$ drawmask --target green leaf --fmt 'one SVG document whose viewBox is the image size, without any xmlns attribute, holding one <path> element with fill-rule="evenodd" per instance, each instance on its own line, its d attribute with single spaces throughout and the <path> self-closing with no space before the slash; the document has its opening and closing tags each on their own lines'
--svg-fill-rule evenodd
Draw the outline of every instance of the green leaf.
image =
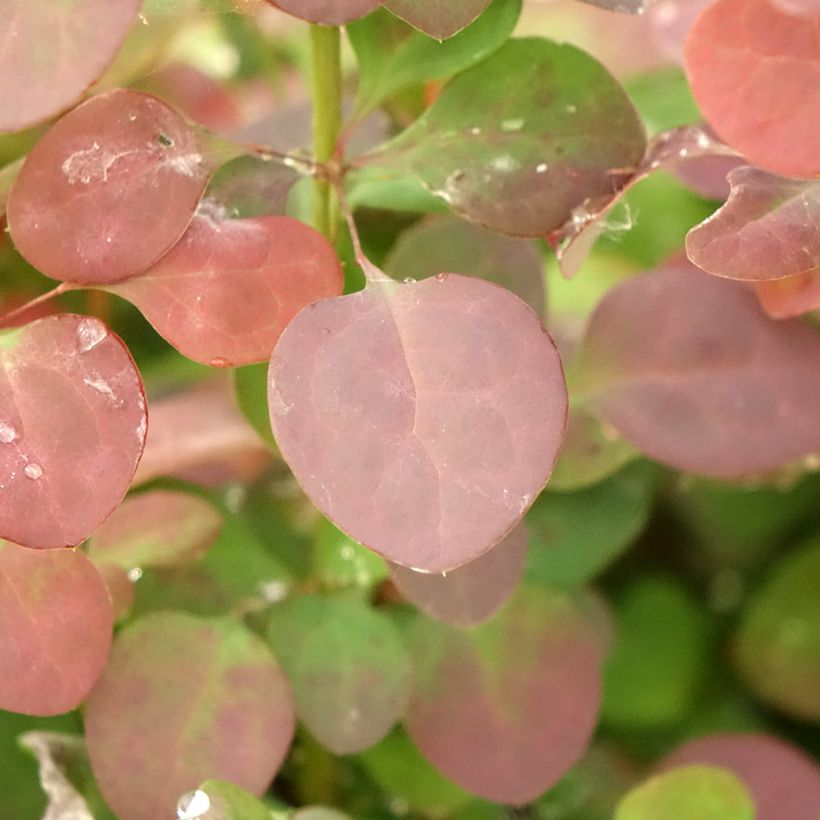
<svg viewBox="0 0 820 820">
<path fill-rule="evenodd" d="M 716 767 L 698 766 L 689 766 L 675 769 L 653 778 L 630 792 L 618 806 L 614 820 L 754 820 L 755 812 L 752 800 L 742 782 L 728 771 Z"/>
<path fill-rule="evenodd" d="M 346 181 L 349 187 L 348 202 L 353 209 L 364 207 L 413 213 L 445 213 L 449 210 L 447 204 L 429 192 L 415 176 L 403 175 L 385 168 L 364 168 L 351 170 Z"/>
<path fill-rule="evenodd" d="M 544 236 L 562 225 L 588 200 L 602 198 L 606 201 L 626 182 L 643 156 L 646 143 L 642 123 L 623 89 L 601 64 L 576 47 L 535 38 L 511 40 L 489 58 L 455 78 L 419 120 L 392 141 L 362 158 L 360 163 L 415 173 L 425 186 L 467 218 L 499 232 L 532 237 Z"/>
<path fill-rule="evenodd" d="M 319 581 L 325 586 L 332 589 L 341 589 L 349 587 L 370 588 L 387 578 L 389 572 L 387 564 L 384 559 L 351 539 L 327 519 L 321 518 L 317 525 L 315 533 L 314 571 Z"/>
<path fill-rule="evenodd" d="M 271 429 L 268 405 L 267 382 L 267 363 L 261 363 L 233 369 L 233 378 L 234 392 L 239 406 L 246 418 L 263 439 L 267 443 L 274 449 L 276 445 Z"/>
<path fill-rule="evenodd" d="M 269 629 L 269 640 L 286 671 L 294 692 L 299 717 L 322 744 L 338 755 L 361 751 L 379 741 L 403 715 L 409 695 L 410 662 L 400 636 L 389 618 L 356 599 L 305 595 L 285 602 L 272 612 Z"/>
<path fill-rule="evenodd" d="M 397 728 L 377 744 L 359 755 L 357 759 L 385 794 L 393 796 L 405 802 L 410 810 L 426 816 L 448 816 L 450 812 L 465 805 L 473 800 L 471 795 L 441 775 L 421 754 L 403 730 Z"/>
<path fill-rule="evenodd" d="M 601 572 L 636 539 L 646 524 L 652 504 L 652 485 L 656 470 L 646 461 L 628 466 L 604 481 L 575 492 L 559 492 L 548 490 L 538 498 L 526 518 L 530 539 L 527 574 L 527 580 L 563 587 L 576 587 L 585 584 Z"/>
<path fill-rule="evenodd" d="M 792 715 L 815 722 L 820 721 L 820 575 L 820 539 L 815 539 L 802 549 L 788 556 L 776 566 L 773 572 L 753 598 L 742 622 L 736 641 L 736 658 L 741 674 L 758 695 L 778 708 Z"/>
<path fill-rule="evenodd" d="M 695 101 L 683 70 L 676 66 L 665 66 L 639 75 L 630 79 L 625 85 L 627 91 L 643 118 L 649 133 L 653 135 L 666 130 L 681 126 L 700 122 L 702 117 Z"/>
<path fill-rule="evenodd" d="M 632 729 L 640 727 L 650 728 L 684 719 L 694 703 L 702 677 L 705 673 L 707 623 L 702 611 L 677 581 L 663 577 L 646 576 L 633 579 L 620 596 L 616 596 L 616 644 L 604 669 L 604 692 L 601 717 L 604 722 Z"/>
<path fill-rule="evenodd" d="M 450 39 L 440 43 L 402 23 L 384 9 L 380 9 L 367 17 L 348 26 L 347 31 L 359 62 L 359 86 L 353 118 L 358 121 L 384 101 L 407 87 L 454 74 L 463 70 L 487 57 L 499 48 L 512 33 L 521 11 L 521 0 L 495 0 L 484 13 L 465 29 Z"/>
<path fill-rule="evenodd" d="M 207 810 L 197 816 L 197 820 L 270 820 L 271 812 L 261 801 L 243 789 L 231 783 L 220 780 L 213 779 L 205 781 L 195 792 L 188 793 L 180 799 L 180 808 L 188 801 L 198 800 L 201 807 L 208 806 Z"/>
</svg>

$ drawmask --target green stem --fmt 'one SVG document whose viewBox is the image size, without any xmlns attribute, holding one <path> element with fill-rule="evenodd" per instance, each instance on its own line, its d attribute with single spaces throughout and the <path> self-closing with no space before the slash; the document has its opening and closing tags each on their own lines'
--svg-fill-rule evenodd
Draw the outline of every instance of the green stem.
<svg viewBox="0 0 820 820">
<path fill-rule="evenodd" d="M 314 157 L 317 164 L 327 163 L 333 159 L 341 127 L 341 85 L 340 30 L 336 27 L 310 25 L 311 47 L 311 77 L 313 112 Z M 314 227 L 335 242 L 339 219 L 337 199 L 333 187 L 325 176 L 318 172 L 315 182 Z"/>
</svg>

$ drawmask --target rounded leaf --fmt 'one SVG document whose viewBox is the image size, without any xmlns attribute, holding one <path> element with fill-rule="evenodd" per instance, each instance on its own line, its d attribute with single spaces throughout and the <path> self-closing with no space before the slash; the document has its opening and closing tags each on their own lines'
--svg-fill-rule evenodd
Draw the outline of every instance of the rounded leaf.
<svg viewBox="0 0 820 820">
<path fill-rule="evenodd" d="M 284 332 L 272 356 L 268 380 L 272 428 L 281 451 L 302 487 L 324 514 L 350 536 L 397 564 L 431 571 L 448 571 L 477 557 L 499 541 L 514 527 L 547 481 L 563 437 L 567 410 L 566 388 L 558 352 L 533 312 L 515 296 L 496 285 L 450 273 L 416 283 L 400 284 L 384 279 L 353 295 L 315 303 L 299 314 Z"/>
<path fill-rule="evenodd" d="M 754 801 L 757 813 L 756 820 L 816 820 L 820 797 L 820 767 L 802 751 L 774 737 L 757 734 L 716 734 L 690 741 L 675 751 L 661 763 L 661 768 L 665 769 L 694 764 L 717 766 L 735 773 L 745 785 Z"/>
<path fill-rule="evenodd" d="M 131 90 L 115 90 L 91 98 L 61 118 L 30 151 L 13 186 L 8 203 L 8 223 L 16 248 L 33 266 L 50 278 L 81 284 L 113 283 L 145 271 L 174 245 L 187 228 L 210 175 L 202 138 L 175 112 L 157 98 Z"/>
<path fill-rule="evenodd" d="M 381 4 L 381 0 L 267 0 L 280 9 L 304 20 L 325 25 L 339 26 L 368 14 Z"/>
<path fill-rule="evenodd" d="M 770 172 L 784 176 L 811 177 L 820 174 L 820 141 L 817 137 L 817 124 L 820 119 L 820 61 L 817 54 L 820 37 L 820 18 L 789 14 L 770 0 L 715 0 L 699 16 L 689 34 L 685 48 L 685 64 L 694 95 L 705 117 L 723 139 L 751 162 Z"/>
<path fill-rule="evenodd" d="M 615 813 L 614 820 L 660 820 L 665 817 L 677 820 L 756 820 L 755 807 L 750 796 L 739 779 L 731 773 L 720 768 L 695 765 L 674 769 L 653 778 L 634 789 L 621 801 Z"/>
<path fill-rule="evenodd" d="M 228 780 L 253 794 L 262 795 L 285 757 L 294 729 L 293 700 L 285 676 L 263 642 L 231 619 L 202 619 L 178 612 L 153 613 L 129 625 L 117 637 L 106 670 L 87 702 L 84 721 L 91 764 L 101 792 L 120 820 L 153 820 L 174 815 L 179 797 L 210 777 Z"/>
<path fill-rule="evenodd" d="M 284 603 L 272 613 L 269 630 L 269 639 L 293 686 L 299 717 L 321 743 L 336 754 L 347 754 L 360 751 L 378 742 L 404 714 L 409 693 L 409 658 L 391 620 L 357 600 L 304 595 Z"/>
<path fill-rule="evenodd" d="M 201 209 L 180 241 L 159 263 L 142 275 L 108 289 L 134 303 L 163 337 L 189 358 L 210 365 L 226 367 L 266 361 L 284 328 L 303 307 L 318 299 L 341 294 L 344 274 L 331 243 L 315 230 L 291 217 L 277 216 L 230 220 Z"/>
<path fill-rule="evenodd" d="M 20 130 L 52 116 L 70 104 L 101 76 L 119 49 L 129 29 L 136 20 L 141 4 L 140 0 L 80 0 L 70 3 L 55 4 L 50 0 L 5 0 L 3 6 L 4 28 L 4 43 L 0 56 L 0 132 Z"/>
<path fill-rule="evenodd" d="M 28 547 L 50 548 L 80 544 L 102 523 L 123 498 L 129 486 L 145 444 L 147 418 L 142 383 L 134 362 L 121 340 L 96 319 L 67 313 L 42 319 L 0 336 L 0 536 Z"/>
<path fill-rule="evenodd" d="M 0 669 L 0 709 L 41 716 L 58 714 L 74 710 L 89 693 L 103 669 L 110 649 L 113 624 L 112 607 L 106 585 L 92 564 L 83 553 L 71 550 L 35 551 L 0 541 Z"/>
<path fill-rule="evenodd" d="M 393 566 L 392 580 L 404 597 L 430 616 L 459 627 L 475 626 L 493 616 L 514 592 L 523 577 L 527 554 L 528 539 L 526 528 L 520 524 L 498 544 L 475 560 L 454 570 L 442 573 L 423 573 L 400 566 Z"/>
<path fill-rule="evenodd" d="M 439 40 L 447 39 L 466 27 L 485 10 L 492 0 L 461 0 L 455 3 L 444 0 L 385 0 L 384 5 L 392 12 L 416 28 Z"/>
<path fill-rule="evenodd" d="M 415 663 L 414 689 L 406 721 L 407 732 L 425 756 L 449 779 L 471 792 L 490 800 L 518 805 L 530 801 L 557 783 L 584 753 L 594 731 L 599 702 L 602 655 L 599 628 L 569 595 L 525 587 L 497 617 L 471 631 L 459 632 L 440 623 L 418 617 L 410 628 L 410 644 Z"/>
</svg>

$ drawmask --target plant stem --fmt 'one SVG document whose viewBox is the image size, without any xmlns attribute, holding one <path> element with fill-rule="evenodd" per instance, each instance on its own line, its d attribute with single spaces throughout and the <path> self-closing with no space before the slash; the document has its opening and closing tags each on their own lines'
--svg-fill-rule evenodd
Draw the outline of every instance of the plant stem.
<svg viewBox="0 0 820 820">
<path fill-rule="evenodd" d="M 317 164 L 327 163 L 333 159 L 341 127 L 341 80 L 340 31 L 338 27 L 310 25 L 311 47 L 311 76 L 313 115 L 314 158 Z M 339 222 L 337 199 L 332 184 L 319 168 L 315 181 L 314 227 L 334 242 Z"/>
</svg>

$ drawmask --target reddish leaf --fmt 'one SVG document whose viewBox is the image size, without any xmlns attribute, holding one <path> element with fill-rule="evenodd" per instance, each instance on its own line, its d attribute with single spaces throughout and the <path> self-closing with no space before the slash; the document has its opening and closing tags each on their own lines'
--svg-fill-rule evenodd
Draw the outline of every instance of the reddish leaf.
<svg viewBox="0 0 820 820">
<path fill-rule="evenodd" d="M 811 17 L 820 15 L 820 0 L 770 0 L 776 7 L 789 14 Z"/>
<path fill-rule="evenodd" d="M 129 90 L 115 90 L 90 99 L 61 118 L 30 151 L 14 185 L 8 203 L 8 221 L 13 240 L 21 254 L 45 275 L 61 280 L 83 284 L 109 284 L 145 271 L 174 245 L 186 229 L 210 175 L 204 140 L 177 114 L 157 98 Z"/>
<path fill-rule="evenodd" d="M 251 426 L 237 407 L 228 383 L 220 380 L 160 399 L 151 405 L 151 425 L 145 450 L 134 480 L 137 485 L 160 476 L 176 476 L 207 485 L 216 485 L 230 480 L 249 481 L 258 476 L 270 462 L 270 449 Z"/>
<path fill-rule="evenodd" d="M 222 368 L 266 361 L 283 330 L 298 311 L 315 300 L 341 294 L 343 277 L 341 265 L 330 242 L 315 230 L 291 217 L 277 216 L 248 219 L 226 219 L 220 209 L 201 208 L 180 242 L 148 273 L 108 289 L 134 303 L 161 334 L 183 354 L 196 361 Z"/>
<path fill-rule="evenodd" d="M 815 271 L 779 280 L 756 282 L 755 287 L 761 305 L 768 315 L 776 319 L 792 318 L 815 310 L 820 309 L 820 267 Z"/>
<path fill-rule="evenodd" d="M 179 796 L 210 777 L 228 780 L 258 796 L 266 789 L 284 759 L 294 731 L 294 706 L 286 678 L 262 641 L 231 619 L 203 619 L 177 612 L 162 612 L 146 616 L 119 633 L 104 673 L 87 702 L 85 712 L 86 739 L 94 775 L 105 798 L 120 820 L 152 820 L 174 816 Z"/>
<path fill-rule="evenodd" d="M 623 283 L 610 292 L 593 315 L 579 359 L 578 390 L 605 419 L 642 452 L 675 468 L 717 477 L 731 478 L 770 470 L 820 449 L 820 427 L 817 423 L 817 408 L 820 404 L 820 333 L 798 322 L 773 322 L 762 313 L 753 296 L 743 285 L 708 276 L 682 263 Z"/>
<path fill-rule="evenodd" d="M 22 129 L 54 115 L 77 99 L 103 72 L 115 56 L 140 9 L 141 0 L 83 0 L 55 5 L 51 0 L 5 0 L 3 7 L 4 28 L 3 47 L 0 51 L 0 131 L 13 131 Z"/>
<path fill-rule="evenodd" d="M 764 735 L 718 734 L 691 741 L 674 752 L 661 763 L 661 770 L 668 770 L 682 765 L 693 764 L 715 765 L 732 771 L 742 780 L 755 802 L 757 820 L 816 820 L 820 797 L 820 768 L 801 751 L 773 737 Z"/>
<path fill-rule="evenodd" d="M 522 237 L 542 237 L 565 223 L 579 203 L 601 197 L 609 198 L 633 175 L 646 149 L 642 122 L 623 89 L 601 64 L 575 47 L 535 38 L 510 40 L 486 60 L 457 76 L 418 120 L 389 143 L 360 159 L 363 164 L 415 174 L 428 189 L 451 205 L 456 213 L 496 231 Z"/>
<path fill-rule="evenodd" d="M 107 589 L 99 574 L 83 553 L 70 550 L 35 551 L 0 541 L 0 709 L 36 715 L 53 715 L 74 710 L 88 694 L 102 671 L 110 650 L 112 629 L 112 609 Z"/>
<path fill-rule="evenodd" d="M 67 313 L 35 321 L 24 328 L 0 334 L 0 536 L 29 547 L 52 548 L 78 544 L 103 522 L 125 495 L 143 450 L 146 431 L 146 408 L 140 376 L 124 344 L 97 320 Z"/>
<path fill-rule="evenodd" d="M 407 731 L 424 755 L 450 780 L 485 799 L 518 805 L 530 801 L 559 781 L 583 754 L 594 730 L 600 698 L 602 653 L 597 629 L 569 596 L 545 590 L 524 588 L 498 617 L 472 631 L 460 632 L 434 621 L 418 618 L 410 631 L 411 647 L 416 663 L 415 689 L 406 721 Z"/>
<path fill-rule="evenodd" d="M 820 174 L 820 142 L 817 138 L 817 124 L 820 118 L 820 17 L 811 18 L 785 13 L 769 0 L 715 0 L 698 18 L 689 34 L 685 50 L 686 67 L 694 95 L 706 118 L 727 143 L 753 163 L 771 172 L 785 176 L 810 177 Z"/>
<path fill-rule="evenodd" d="M 465 28 L 483 12 L 490 3 L 490 0 L 464 0 L 454 3 L 449 0 L 385 0 L 384 5 L 392 12 L 416 28 L 439 40 L 447 39 Z"/>
<path fill-rule="evenodd" d="M 733 170 L 729 175 L 731 194 L 726 204 L 711 217 L 690 231 L 686 239 L 687 256 L 699 267 L 715 275 L 744 280 L 772 280 L 806 273 L 820 266 L 820 181 L 797 180 L 774 176 L 749 165 Z"/>
<path fill-rule="evenodd" d="M 97 564 L 112 564 L 126 570 L 136 567 L 171 567 L 183 565 L 200 557 L 211 547 L 222 527 L 222 516 L 212 505 L 200 497 L 183 491 L 159 489 L 128 497 L 93 536 L 88 544 L 88 554 Z"/>
<path fill-rule="evenodd" d="M 506 287 L 530 305 L 539 316 L 544 316 L 546 303 L 543 263 L 541 255 L 533 242 L 506 237 L 471 224 L 454 216 L 443 216 L 422 221 L 401 234 L 385 263 L 385 272 L 397 279 L 423 279 L 444 271 L 476 276 Z"/>
<path fill-rule="evenodd" d="M 381 0 L 267 0 L 284 11 L 307 21 L 328 25 L 341 25 L 364 16 L 372 11 L 381 4 Z"/>
<path fill-rule="evenodd" d="M 432 617 L 459 627 L 474 626 L 492 617 L 515 591 L 523 576 L 526 562 L 528 542 L 526 528 L 521 523 L 496 546 L 472 562 L 447 573 L 423 573 L 399 566 L 393 567 L 392 580 L 405 598 Z"/>
<path fill-rule="evenodd" d="M 269 372 L 269 400 L 273 433 L 298 481 L 321 511 L 352 537 L 396 563 L 431 571 L 448 571 L 475 558 L 502 539 L 521 518 L 547 480 L 563 436 L 567 409 L 566 389 L 558 353 L 533 312 L 515 296 L 491 283 L 448 273 L 416 283 L 398 284 L 382 276 L 361 292 L 309 306 L 288 326 L 274 351 Z"/>
</svg>

